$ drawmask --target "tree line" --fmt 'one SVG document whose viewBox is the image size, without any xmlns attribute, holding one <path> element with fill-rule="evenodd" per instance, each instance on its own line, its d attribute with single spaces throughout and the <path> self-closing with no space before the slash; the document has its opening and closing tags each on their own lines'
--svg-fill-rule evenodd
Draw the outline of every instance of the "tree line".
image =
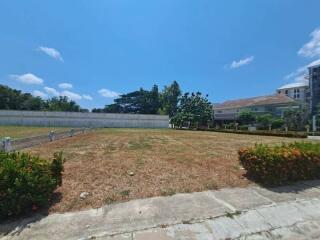
<svg viewBox="0 0 320 240">
<path fill-rule="evenodd" d="M 265 130 L 270 128 L 275 129 L 285 128 L 285 127 L 289 130 L 303 131 L 311 127 L 312 123 L 311 122 L 310 115 L 306 106 L 302 106 L 297 109 L 288 109 L 283 112 L 283 116 L 279 117 L 275 117 L 274 115 L 268 113 L 266 114 L 257 114 L 251 111 L 244 111 L 240 113 L 236 120 L 240 128 L 247 129 L 248 126 L 252 126 L 254 125 L 261 129 Z M 235 127 L 230 125 L 229 127 Z M 235 123 L 230 123 L 233 124 Z"/>
<path fill-rule="evenodd" d="M 208 99 L 208 95 L 203 96 L 200 92 L 192 93 L 184 93 L 183 95 L 179 85 L 175 80 L 169 85 L 164 87 L 164 89 L 160 92 L 157 85 L 154 85 L 150 90 L 140 89 L 120 96 L 116 99 L 114 99 L 114 103 L 107 105 L 103 108 L 96 108 L 92 110 L 92 112 L 115 113 L 149 114 L 163 114 L 168 115 L 171 119 L 171 123 L 180 128 L 184 123 L 188 123 L 188 126 L 192 125 L 193 126 L 206 125 L 213 120 L 213 111 L 212 106 Z"/>
<path fill-rule="evenodd" d="M 141 89 L 121 95 L 113 101 L 113 103 L 107 105 L 103 108 L 94 108 L 91 112 L 100 113 L 118 113 L 141 114 L 156 114 L 169 115 L 172 124 L 176 127 L 192 127 L 207 126 L 213 123 L 213 112 L 212 105 L 208 99 L 208 95 L 203 95 L 199 92 L 183 93 L 177 81 L 173 81 L 172 83 L 166 86 L 165 85 L 161 92 L 156 84 L 149 90 Z M 88 112 L 89 110 L 82 108 L 74 101 L 69 99 L 65 96 L 55 97 L 45 100 L 39 97 L 36 97 L 29 93 L 24 93 L 19 90 L 13 89 L 7 86 L 0 85 L 0 109 L 5 110 L 21 110 L 44 111 Z M 253 112 L 247 111 L 241 112 L 236 121 L 240 127 L 245 129 L 250 125 L 257 125 L 260 129 L 279 128 L 285 126 L 289 129 L 301 130 L 305 129 L 307 125 L 311 126 L 309 115 L 306 108 L 298 109 L 287 109 L 282 117 L 276 117 L 271 114 L 257 115 Z M 318 113 L 317 122 L 320 126 L 320 118 Z M 228 123 L 228 127 L 233 127 L 234 123 Z M 320 113 L 320 105 L 318 111 Z"/>
<path fill-rule="evenodd" d="M 213 119 L 213 113 L 212 106 L 208 99 L 208 95 L 203 96 L 200 92 L 192 93 L 185 93 L 183 94 L 177 81 L 173 81 L 170 85 L 164 86 L 163 90 L 159 91 L 158 85 L 154 85 L 150 90 L 141 89 L 121 95 L 112 102 L 114 103 L 106 105 L 104 108 L 96 108 L 92 109 L 92 112 L 99 113 L 119 113 L 142 114 L 156 114 L 169 115 L 173 124 L 180 127 L 186 122 L 190 125 L 196 126 L 201 125 L 206 125 Z M 74 101 L 70 100 L 66 97 L 56 97 L 46 100 L 36 97 L 29 93 L 23 93 L 18 90 L 12 89 L 6 86 L 0 85 L 0 109 L 13 110 L 53 111 L 85 112 L 89 112 L 87 109 L 83 109 Z"/>
<path fill-rule="evenodd" d="M 169 85 L 164 87 L 163 91 L 159 92 L 159 89 L 157 85 L 154 85 L 150 90 L 146 90 L 142 88 L 136 91 L 130 92 L 126 94 L 120 95 L 118 98 L 114 99 L 114 103 L 107 105 L 102 109 L 96 108 L 91 111 L 93 112 L 116 113 L 124 113 L 147 114 L 167 114 L 171 117 L 176 114 L 180 96 L 181 96 L 181 90 L 179 85 L 175 80 Z"/>
<path fill-rule="evenodd" d="M 0 109 L 5 110 L 20 110 L 43 111 L 56 111 L 79 112 L 84 112 L 89 111 L 81 108 L 75 101 L 69 100 L 66 96 L 54 97 L 50 99 L 46 100 L 39 97 L 36 97 L 29 93 L 23 93 L 19 90 L 13 89 L 7 86 L 0 85 Z"/>
</svg>

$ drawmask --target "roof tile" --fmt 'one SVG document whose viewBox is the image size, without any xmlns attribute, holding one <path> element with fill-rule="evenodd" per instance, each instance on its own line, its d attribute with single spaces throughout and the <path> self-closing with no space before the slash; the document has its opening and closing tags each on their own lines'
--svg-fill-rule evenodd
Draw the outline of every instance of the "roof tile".
<svg viewBox="0 0 320 240">
<path fill-rule="evenodd" d="M 216 104 L 213 108 L 216 109 L 237 108 L 253 106 L 270 105 L 274 104 L 291 103 L 295 103 L 296 101 L 291 98 L 286 96 L 287 95 L 279 94 L 275 94 L 277 95 L 263 96 L 250 98 L 226 101 L 220 104 Z"/>
</svg>

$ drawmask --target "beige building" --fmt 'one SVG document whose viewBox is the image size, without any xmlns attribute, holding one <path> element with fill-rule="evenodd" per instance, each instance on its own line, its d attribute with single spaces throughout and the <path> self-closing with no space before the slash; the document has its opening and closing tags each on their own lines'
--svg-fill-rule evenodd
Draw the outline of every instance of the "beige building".
<svg viewBox="0 0 320 240">
<path fill-rule="evenodd" d="M 227 101 L 220 104 L 214 104 L 213 108 L 214 112 L 214 119 L 217 121 L 232 121 L 236 120 L 240 113 L 244 111 L 249 111 L 254 112 L 258 114 L 265 114 L 269 113 L 275 116 L 282 117 L 285 110 L 292 108 L 300 108 L 300 103 L 296 101 L 292 98 L 287 96 L 284 94 L 276 94 L 274 95 L 257 97 Z"/>
<path fill-rule="evenodd" d="M 309 85 L 309 81 L 305 80 L 307 81 L 298 82 L 287 84 L 277 89 L 277 93 L 285 95 L 295 100 L 299 101 L 306 102 L 308 98 Z"/>
</svg>

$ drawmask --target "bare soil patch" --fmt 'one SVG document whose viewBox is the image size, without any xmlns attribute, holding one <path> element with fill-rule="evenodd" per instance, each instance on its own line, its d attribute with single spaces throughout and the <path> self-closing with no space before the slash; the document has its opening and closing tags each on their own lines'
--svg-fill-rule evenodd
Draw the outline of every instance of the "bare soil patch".
<svg viewBox="0 0 320 240">
<path fill-rule="evenodd" d="M 44 157 L 51 157 L 54 152 L 63 150 L 66 160 L 63 178 L 63 185 L 56 191 L 61 193 L 62 199 L 50 208 L 50 212 L 61 212 L 100 207 L 105 204 L 155 196 L 171 195 L 180 192 L 192 192 L 225 187 L 243 187 L 249 185 L 250 181 L 243 176 L 245 172 L 239 165 L 237 150 L 241 147 L 252 145 L 257 142 L 270 143 L 290 142 L 298 140 L 296 139 L 273 137 L 241 135 L 225 133 L 166 130 L 120 129 L 103 129 L 90 133 L 58 141 L 26 150 Z M 89 192 L 89 196 L 82 201 L 79 196 L 81 192 Z"/>
</svg>

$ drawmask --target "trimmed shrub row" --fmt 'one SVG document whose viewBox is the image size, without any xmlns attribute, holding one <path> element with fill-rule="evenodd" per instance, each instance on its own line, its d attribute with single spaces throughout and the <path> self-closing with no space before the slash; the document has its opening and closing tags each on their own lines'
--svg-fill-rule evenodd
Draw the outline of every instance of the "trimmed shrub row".
<svg viewBox="0 0 320 240">
<path fill-rule="evenodd" d="M 207 131 L 218 132 L 227 133 L 242 134 L 251 135 L 270 136 L 282 137 L 297 138 L 307 138 L 308 134 L 306 132 L 302 132 L 288 131 L 289 132 L 273 131 L 262 130 L 252 131 L 253 132 L 246 130 L 239 130 L 237 131 L 229 129 L 215 129 L 211 128 L 209 129 L 204 127 L 202 128 L 193 129 L 179 128 L 174 128 L 177 130 L 186 130 L 197 131 L 195 130 L 203 131 Z M 320 135 L 320 133 L 316 132 L 318 133 L 315 134 Z"/>
<path fill-rule="evenodd" d="M 253 147 L 249 148 L 244 148 L 239 150 L 239 159 L 242 165 L 247 171 L 247 176 L 263 184 L 270 185 L 276 185 L 299 180 L 308 180 L 320 178 L 320 143 L 302 142 L 296 142 L 289 144 L 285 144 L 274 146 L 270 146 L 262 144 L 257 144 Z"/>
<path fill-rule="evenodd" d="M 0 219 L 4 219 L 12 216 L 16 216 L 30 211 L 35 210 L 39 207 L 47 205 L 53 192 L 59 184 L 60 186 L 62 182 L 63 160 L 62 153 L 55 153 L 53 159 L 50 161 L 42 159 L 37 156 L 32 156 L 27 153 L 22 153 L 16 152 L 10 153 L 0 152 Z"/>
<path fill-rule="evenodd" d="M 249 132 L 251 131 L 243 130 L 237 130 L 239 131 L 222 129 L 216 130 L 217 129 L 212 129 L 209 131 L 221 132 L 228 133 L 243 134 L 252 135 L 271 136 L 287 137 L 294 138 L 307 138 L 308 134 L 305 132 L 298 132 L 290 131 L 286 132 L 274 131 L 260 130 Z"/>
</svg>

